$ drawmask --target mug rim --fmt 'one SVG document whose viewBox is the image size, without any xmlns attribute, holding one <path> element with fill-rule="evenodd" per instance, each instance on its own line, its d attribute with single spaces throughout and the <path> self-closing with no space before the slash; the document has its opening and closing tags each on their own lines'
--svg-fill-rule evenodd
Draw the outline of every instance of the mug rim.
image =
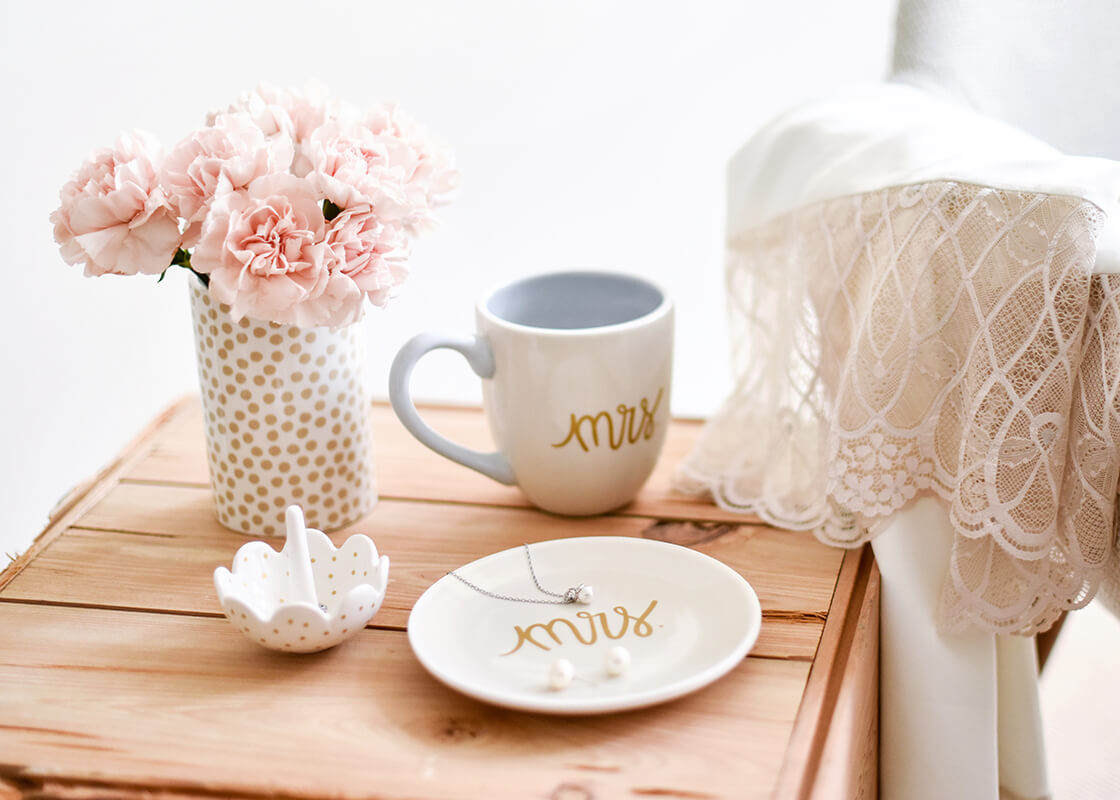
<svg viewBox="0 0 1120 800">
<path fill-rule="evenodd" d="M 645 277 L 626 272 L 603 270 L 580 270 L 576 269 L 534 273 L 503 281 L 487 289 L 475 304 L 477 313 L 491 323 L 504 328 L 539 336 L 569 337 L 590 336 L 624 331 L 648 325 L 670 313 L 673 304 L 669 295 L 660 284 Z M 632 319 L 617 323 L 579 328 L 560 328 L 528 325 L 508 320 L 493 313 L 488 306 L 495 294 L 518 284 L 544 278 L 553 278 L 561 276 L 598 276 L 616 279 L 620 278 L 647 286 L 657 292 L 660 297 L 659 304 L 646 313 Z"/>
</svg>

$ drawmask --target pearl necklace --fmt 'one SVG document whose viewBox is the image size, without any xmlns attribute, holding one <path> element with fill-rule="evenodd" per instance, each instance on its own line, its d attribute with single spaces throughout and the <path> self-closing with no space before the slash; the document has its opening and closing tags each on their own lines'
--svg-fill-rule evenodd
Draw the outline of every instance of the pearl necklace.
<svg viewBox="0 0 1120 800">
<path fill-rule="evenodd" d="M 593 597 L 593 589 L 591 585 L 582 584 L 569 588 L 564 593 L 557 593 L 544 589 L 537 578 L 528 544 L 523 544 L 530 574 L 537 589 L 542 593 L 558 599 L 551 600 L 526 598 L 498 594 L 482 588 L 461 576 L 454 569 L 447 573 L 477 592 L 486 596 L 499 600 L 535 604 L 570 604 L 574 603 L 591 604 Z"/>
</svg>

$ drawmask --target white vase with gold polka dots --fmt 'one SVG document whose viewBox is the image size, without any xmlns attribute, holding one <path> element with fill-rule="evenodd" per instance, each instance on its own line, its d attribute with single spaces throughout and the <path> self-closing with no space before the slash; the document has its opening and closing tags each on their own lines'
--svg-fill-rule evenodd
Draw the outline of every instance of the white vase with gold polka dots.
<svg viewBox="0 0 1120 800">
<path fill-rule="evenodd" d="M 376 501 L 368 407 L 363 383 L 364 341 L 361 322 L 334 330 L 326 327 L 305 328 L 244 318 L 236 322 L 199 281 L 190 280 L 190 296 L 206 433 L 208 465 L 218 520 L 232 530 L 251 535 L 283 536 L 285 508 L 292 503 L 302 505 L 309 526 L 328 531 L 348 525 L 371 511 Z"/>
</svg>

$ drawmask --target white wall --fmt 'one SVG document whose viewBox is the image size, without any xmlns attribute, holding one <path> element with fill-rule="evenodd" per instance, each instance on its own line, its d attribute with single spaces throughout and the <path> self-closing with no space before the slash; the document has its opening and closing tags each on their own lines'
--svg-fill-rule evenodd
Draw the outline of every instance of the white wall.
<svg viewBox="0 0 1120 800">
<path fill-rule="evenodd" d="M 384 396 L 388 365 L 399 344 L 418 331 L 436 327 L 470 329 L 470 298 L 487 285 L 520 274 L 557 268 L 609 268 L 643 273 L 666 285 L 679 305 L 674 411 L 706 415 L 728 390 L 721 264 L 723 164 L 751 131 L 782 107 L 842 83 L 879 78 L 888 62 L 894 0 L 649 2 L 487 0 L 423 2 L 92 2 L 6 3 L 0 25 L 3 108 L 0 209 L 6 294 L 0 324 L 5 381 L 0 398 L 4 466 L 0 552 L 26 548 L 60 495 L 103 465 L 161 408 L 196 385 L 183 276 L 156 285 L 151 278 L 86 278 L 59 258 L 47 219 L 62 183 L 92 149 L 109 144 L 122 127 L 146 127 L 169 144 L 202 122 L 205 114 L 263 79 L 282 86 L 318 80 L 358 106 L 393 98 L 456 148 L 463 179 L 458 201 L 444 212 L 442 230 L 418 243 L 405 293 L 387 311 L 369 314 L 370 389 Z M 415 373 L 416 396 L 470 402 L 480 397 L 475 378 L 452 355 L 437 354 Z"/>
</svg>

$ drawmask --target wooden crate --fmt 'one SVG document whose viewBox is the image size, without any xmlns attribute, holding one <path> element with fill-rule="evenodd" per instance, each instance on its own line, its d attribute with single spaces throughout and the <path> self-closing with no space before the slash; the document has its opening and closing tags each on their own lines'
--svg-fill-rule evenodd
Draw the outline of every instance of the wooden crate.
<svg viewBox="0 0 1120 800">
<path fill-rule="evenodd" d="M 98 477 L 74 492 L 32 547 L 0 575 L 0 799 L 123 797 L 557 798 L 874 798 L 876 785 L 878 576 L 869 552 L 829 550 L 804 532 L 779 531 L 672 492 L 667 479 L 700 430 L 697 422 L 675 421 L 657 471 L 639 498 L 616 515 L 569 520 L 536 512 L 519 493 L 438 457 L 411 439 L 384 404 L 372 407 L 381 503 L 369 517 L 331 536 L 337 543 L 353 532 L 367 533 L 393 561 L 387 600 L 371 625 L 341 647 L 305 657 L 256 649 L 224 620 L 214 595 L 210 573 L 247 540 L 216 523 L 209 498 L 199 404 L 189 397 L 165 412 Z M 599 717 L 561 718 L 497 709 L 459 695 L 431 678 L 414 658 L 405 636 L 406 615 L 422 591 L 453 567 L 526 541 L 603 534 L 655 538 L 691 546 L 732 566 L 754 585 L 763 606 L 762 635 L 749 657 L 726 677 L 693 695 L 653 708 Z M 479 410 L 441 407 L 423 411 L 434 427 L 472 446 L 488 447 L 486 424 Z"/>
</svg>

